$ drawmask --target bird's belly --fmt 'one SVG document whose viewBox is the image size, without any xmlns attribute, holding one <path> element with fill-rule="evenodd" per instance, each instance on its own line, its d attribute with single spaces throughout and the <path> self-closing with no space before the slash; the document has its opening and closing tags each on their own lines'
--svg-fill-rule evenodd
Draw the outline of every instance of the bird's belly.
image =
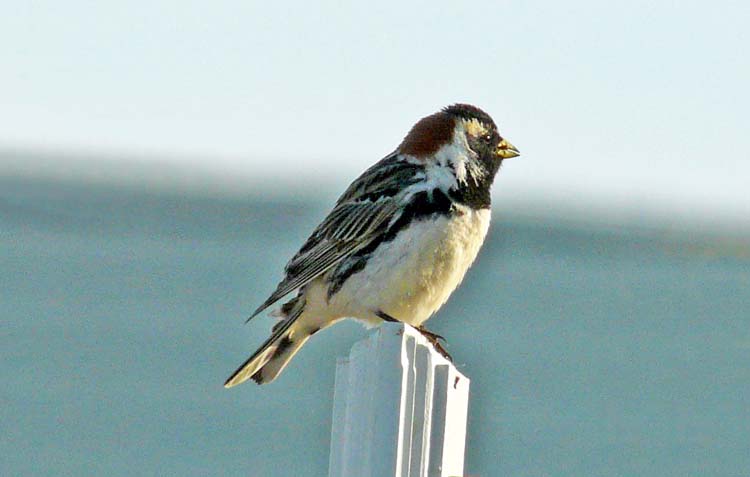
<svg viewBox="0 0 750 477">
<path fill-rule="evenodd" d="M 377 248 L 362 271 L 351 276 L 338 293 L 332 297 L 331 305 L 343 315 L 362 319 L 371 323 L 380 322 L 376 312 L 383 312 L 400 321 L 417 326 L 426 320 L 445 302 L 464 277 L 465 273 L 476 257 L 488 230 L 490 219 L 490 211 L 486 209 L 478 210 L 462 207 L 452 215 L 413 222 L 393 239 Z"/>
</svg>

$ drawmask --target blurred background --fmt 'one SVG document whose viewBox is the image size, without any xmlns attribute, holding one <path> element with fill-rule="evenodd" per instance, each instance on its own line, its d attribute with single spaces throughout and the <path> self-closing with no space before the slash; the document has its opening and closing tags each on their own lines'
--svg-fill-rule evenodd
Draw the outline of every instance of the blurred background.
<svg viewBox="0 0 750 477">
<path fill-rule="evenodd" d="M 4 6 L 0 22 L 0 352 L 0 475 L 326 475 L 335 361 L 367 333 L 356 324 L 344 323 L 316 336 L 276 383 L 260 388 L 252 384 L 226 391 L 221 383 L 266 336 L 272 320 L 262 317 L 243 327 L 242 322 L 280 280 L 282 267 L 351 180 L 397 145 L 415 121 L 452 102 L 471 102 L 488 111 L 523 155 L 504 164 L 493 189 L 494 222 L 488 241 L 462 286 L 431 322 L 431 330 L 444 335 L 459 368 L 472 379 L 467 476 L 607 475 L 747 475 L 750 471 L 750 126 L 749 4 L 745 2 L 632 2 L 620 5 L 597 2 L 261 2 L 71 2 L 27 2 Z"/>
</svg>

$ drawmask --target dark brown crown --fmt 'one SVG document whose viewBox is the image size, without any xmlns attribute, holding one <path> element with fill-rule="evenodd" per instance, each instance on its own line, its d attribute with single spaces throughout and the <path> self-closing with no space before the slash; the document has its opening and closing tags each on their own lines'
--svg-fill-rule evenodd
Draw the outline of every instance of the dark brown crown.
<svg viewBox="0 0 750 477">
<path fill-rule="evenodd" d="M 457 103 L 444 108 L 439 112 L 426 117 L 417 122 L 411 129 L 398 148 L 399 152 L 421 158 L 432 155 L 452 140 L 457 119 L 471 120 L 475 119 L 489 126 L 492 130 L 496 129 L 495 123 L 489 115 L 475 106 Z"/>
<path fill-rule="evenodd" d="M 452 139 L 455 123 L 455 117 L 443 111 L 442 111 L 426 117 L 417 122 L 411 129 L 398 148 L 399 152 L 417 157 L 425 157 L 433 154 L 444 145 L 449 143 Z"/>
</svg>

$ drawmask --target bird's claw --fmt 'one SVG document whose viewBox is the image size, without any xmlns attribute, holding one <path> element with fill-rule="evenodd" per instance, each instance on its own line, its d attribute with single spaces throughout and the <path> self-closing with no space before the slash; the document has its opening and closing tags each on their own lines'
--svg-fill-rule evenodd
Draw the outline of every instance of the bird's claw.
<svg viewBox="0 0 750 477">
<path fill-rule="evenodd" d="M 427 330 L 422 327 L 418 327 L 418 331 L 432 344 L 436 351 L 449 361 L 454 362 L 451 356 L 443 346 L 440 342 L 441 340 L 447 344 L 447 342 L 443 336 L 431 332 Z"/>
<path fill-rule="evenodd" d="M 439 340 L 445 342 L 447 345 L 447 340 L 442 336 L 433 332 L 429 331 L 423 327 L 419 327 L 418 330 L 421 333 L 427 338 L 432 341 L 436 341 Z"/>
</svg>

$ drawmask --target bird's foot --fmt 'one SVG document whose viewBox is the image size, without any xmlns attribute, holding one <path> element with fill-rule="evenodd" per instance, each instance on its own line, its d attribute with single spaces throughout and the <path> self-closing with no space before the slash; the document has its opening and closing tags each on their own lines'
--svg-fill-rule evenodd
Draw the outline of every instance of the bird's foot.
<svg viewBox="0 0 750 477">
<path fill-rule="evenodd" d="M 432 332 L 428 330 L 422 326 L 421 326 L 417 328 L 420 333 L 421 333 L 432 342 L 434 341 L 438 341 L 439 340 L 447 343 L 446 339 L 442 336 L 438 334 Z"/>
<path fill-rule="evenodd" d="M 429 331 L 421 326 L 416 329 L 433 345 L 433 346 L 441 355 L 451 362 L 454 362 L 451 356 L 443 346 L 440 341 L 447 342 L 444 337 L 435 333 Z"/>
</svg>

